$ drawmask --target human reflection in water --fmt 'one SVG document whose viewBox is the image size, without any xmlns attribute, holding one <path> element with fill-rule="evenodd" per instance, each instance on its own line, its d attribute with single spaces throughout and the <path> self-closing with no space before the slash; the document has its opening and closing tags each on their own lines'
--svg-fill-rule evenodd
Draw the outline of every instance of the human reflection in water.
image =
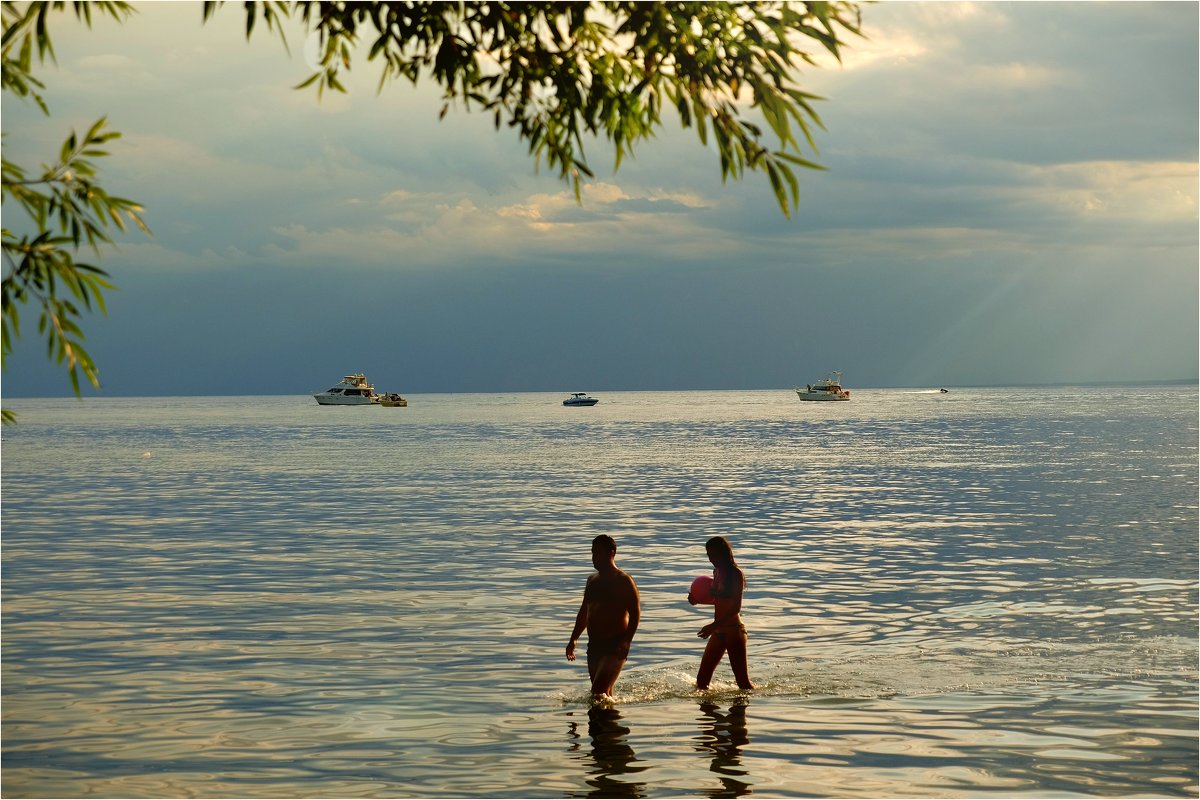
<svg viewBox="0 0 1200 800">
<path fill-rule="evenodd" d="M 712 753 L 711 771 L 717 774 L 723 787 L 708 792 L 707 796 L 714 798 L 735 798 L 750 794 L 752 790 L 750 784 L 738 778 L 748 775 L 748 770 L 741 765 L 741 748 L 749 742 L 746 719 L 747 700 L 739 699 L 723 714 L 717 705 L 710 702 L 702 702 L 700 708 L 702 715 L 698 718 L 703 736 L 696 737 L 697 751 Z"/>
<path fill-rule="evenodd" d="M 580 758 L 588 768 L 586 782 L 592 789 L 586 792 L 571 794 L 576 797 L 613 798 L 642 798 L 645 783 L 623 780 L 621 776 L 634 774 L 643 771 L 647 767 L 636 765 L 636 754 L 625 738 L 629 735 L 629 728 L 621 724 L 621 715 L 617 708 L 594 706 L 588 710 L 588 734 L 592 740 L 590 752 L 584 752 L 578 722 L 569 722 L 569 737 L 574 740 L 569 751 L 582 753 Z"/>
</svg>

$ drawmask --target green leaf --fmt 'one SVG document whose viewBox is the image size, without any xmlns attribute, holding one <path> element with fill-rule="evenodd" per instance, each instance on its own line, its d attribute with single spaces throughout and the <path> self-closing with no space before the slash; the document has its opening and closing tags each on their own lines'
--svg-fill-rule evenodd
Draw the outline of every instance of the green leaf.
<svg viewBox="0 0 1200 800">
<path fill-rule="evenodd" d="M 775 152 L 774 155 L 778 158 L 808 169 L 823 171 L 827 171 L 828 168 L 818 163 L 784 152 Z"/>
</svg>

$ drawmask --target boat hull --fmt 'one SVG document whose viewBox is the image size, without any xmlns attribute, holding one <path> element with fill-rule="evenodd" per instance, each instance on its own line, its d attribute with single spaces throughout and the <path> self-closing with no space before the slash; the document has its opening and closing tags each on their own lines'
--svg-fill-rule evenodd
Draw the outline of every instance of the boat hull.
<svg viewBox="0 0 1200 800">
<path fill-rule="evenodd" d="M 318 394 L 313 396 L 319 405 L 333 405 L 352 406 L 373 405 L 378 402 L 369 397 L 357 396 L 350 397 L 344 396 L 334 396 Z"/>
<path fill-rule="evenodd" d="M 850 398 L 848 394 L 841 395 L 827 392 L 809 392 L 797 391 L 799 399 L 803 401 L 848 401 Z"/>
<path fill-rule="evenodd" d="M 380 401 L 380 405 L 384 407 L 408 407 L 408 401 L 403 399 L 401 400 L 384 400 Z"/>
<path fill-rule="evenodd" d="M 563 406 L 593 406 L 600 402 L 596 399 L 590 399 L 588 400 L 563 400 Z"/>
</svg>

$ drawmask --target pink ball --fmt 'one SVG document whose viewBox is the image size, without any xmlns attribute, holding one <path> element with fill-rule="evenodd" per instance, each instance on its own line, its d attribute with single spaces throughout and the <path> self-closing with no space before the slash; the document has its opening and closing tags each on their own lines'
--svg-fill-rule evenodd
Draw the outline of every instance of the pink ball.
<svg viewBox="0 0 1200 800">
<path fill-rule="evenodd" d="M 714 604 L 715 601 L 712 594 L 713 578 L 710 576 L 700 576 L 693 581 L 690 588 L 690 593 L 693 600 L 699 604 Z"/>
</svg>

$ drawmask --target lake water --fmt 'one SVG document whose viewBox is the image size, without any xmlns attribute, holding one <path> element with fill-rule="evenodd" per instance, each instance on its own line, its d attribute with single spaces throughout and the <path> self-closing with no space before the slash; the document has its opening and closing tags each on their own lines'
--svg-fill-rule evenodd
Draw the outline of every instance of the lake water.
<svg viewBox="0 0 1200 800">
<path fill-rule="evenodd" d="M 562 408 L 559 394 L 411 395 L 408 409 L 318 407 L 310 397 L 6 400 L 21 422 L 3 431 L 3 792 L 5 797 L 960 797 L 1197 796 L 1197 387 L 1165 387 L 962 389 L 948 393 L 858 389 L 849 403 L 801 403 L 790 390 L 723 392 L 602 392 L 596 408 Z M 644 617 L 611 709 L 590 708 L 585 666 L 562 655 L 590 570 L 590 539 L 605 532 L 618 540 L 617 562 L 639 583 Z M 728 536 L 749 581 L 744 609 L 755 692 L 740 695 L 725 662 L 710 692 L 692 691 L 707 615 L 684 600 L 692 578 L 709 570 L 703 542 L 716 534 Z"/>
</svg>

